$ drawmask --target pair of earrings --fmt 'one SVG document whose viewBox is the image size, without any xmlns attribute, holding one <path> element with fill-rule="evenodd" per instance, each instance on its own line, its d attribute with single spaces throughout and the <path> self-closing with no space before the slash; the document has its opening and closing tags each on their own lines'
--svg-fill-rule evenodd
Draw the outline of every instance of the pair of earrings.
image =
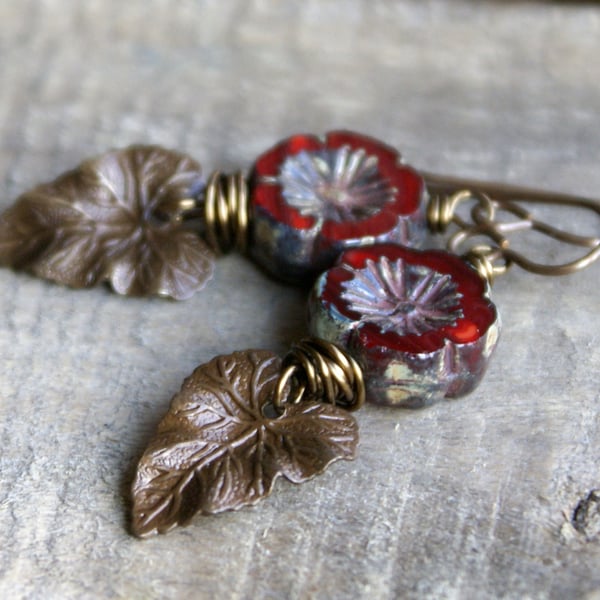
<svg viewBox="0 0 600 600">
<path fill-rule="evenodd" d="M 251 350 L 214 358 L 186 379 L 141 459 L 133 485 L 133 532 L 139 536 L 166 532 L 200 512 L 209 514 L 251 505 L 268 495 L 279 475 L 298 483 L 314 477 L 336 460 L 355 458 L 359 430 L 352 413 L 366 401 L 395 406 L 411 406 L 466 394 L 478 385 L 496 344 L 500 326 L 498 311 L 489 298 L 490 283 L 514 264 L 535 273 L 558 276 L 585 268 L 600 256 L 600 237 L 575 235 L 534 218 L 518 201 L 579 207 L 600 215 L 600 204 L 589 199 L 422 173 L 402 163 L 397 151 L 375 140 L 352 132 L 337 131 L 322 138 L 302 134 L 284 140 L 258 158 L 250 175 L 213 173 L 205 183 L 199 165 L 189 156 L 151 146 L 134 146 L 85 161 L 79 167 L 22 195 L 0 218 L 0 263 L 73 287 L 87 287 L 107 280 L 117 293 L 188 298 L 211 276 L 215 255 L 237 248 L 248 254 L 272 275 L 294 283 L 314 282 L 308 303 L 310 337 L 297 343 L 283 360 L 267 351 Z M 583 257 L 554 266 L 535 262 L 512 249 L 510 235 L 531 229 L 562 242 L 584 248 Z M 428 232 L 444 232 L 451 225 L 455 230 L 444 250 L 418 250 Z"/>
</svg>

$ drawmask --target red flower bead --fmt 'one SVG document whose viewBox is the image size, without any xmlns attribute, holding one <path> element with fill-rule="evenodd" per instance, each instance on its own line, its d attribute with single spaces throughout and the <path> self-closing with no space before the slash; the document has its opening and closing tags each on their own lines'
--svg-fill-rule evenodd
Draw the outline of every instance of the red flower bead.
<svg viewBox="0 0 600 600">
<path fill-rule="evenodd" d="M 384 244 L 349 250 L 342 254 L 336 266 L 322 274 L 315 284 L 309 303 L 311 333 L 342 345 L 364 366 L 369 400 L 390 405 L 416 405 L 430 402 L 438 397 L 456 397 L 468 393 L 479 383 L 498 338 L 499 318 L 495 307 L 488 298 L 488 286 L 475 270 L 457 256 L 441 251 L 418 251 L 391 244 Z"/>
<path fill-rule="evenodd" d="M 253 215 L 251 248 L 254 258 L 270 272 L 286 280 L 301 281 L 329 267 L 344 249 L 376 242 L 390 242 L 413 246 L 420 244 L 425 234 L 424 199 L 426 193 L 422 177 L 411 167 L 401 164 L 399 155 L 394 149 L 368 137 L 349 132 L 330 132 L 323 139 L 310 135 L 297 135 L 284 140 L 257 159 L 253 170 L 251 192 Z"/>
</svg>

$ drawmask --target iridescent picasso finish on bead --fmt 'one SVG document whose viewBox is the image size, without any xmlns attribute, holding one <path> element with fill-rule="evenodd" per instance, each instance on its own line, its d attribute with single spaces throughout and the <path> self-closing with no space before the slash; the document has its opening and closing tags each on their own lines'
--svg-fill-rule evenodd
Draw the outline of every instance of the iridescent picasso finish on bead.
<svg viewBox="0 0 600 600">
<path fill-rule="evenodd" d="M 364 368 L 369 401 L 382 404 L 411 406 L 426 404 L 443 397 L 457 397 L 472 391 L 480 381 L 497 341 L 500 325 L 497 310 L 488 298 L 488 284 L 460 258 L 443 251 L 416 251 L 390 243 L 349 250 L 343 253 L 335 266 L 322 274 L 315 284 L 309 301 L 310 333 L 344 346 Z"/>
<path fill-rule="evenodd" d="M 251 251 L 255 259 L 272 274 L 291 282 L 302 282 L 329 267 L 344 249 L 379 242 L 390 242 L 413 246 L 419 246 L 425 234 L 424 203 L 426 192 L 422 177 L 411 167 L 401 164 L 397 151 L 373 139 L 354 133 L 341 131 L 328 133 L 323 139 L 310 135 L 297 135 L 284 140 L 256 160 L 251 181 L 251 197 L 253 217 L 251 233 Z"/>
</svg>

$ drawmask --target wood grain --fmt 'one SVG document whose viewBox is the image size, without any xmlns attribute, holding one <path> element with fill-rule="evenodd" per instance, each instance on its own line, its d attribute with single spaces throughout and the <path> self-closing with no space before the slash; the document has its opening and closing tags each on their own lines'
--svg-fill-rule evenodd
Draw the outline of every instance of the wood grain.
<svg viewBox="0 0 600 600">
<path fill-rule="evenodd" d="M 304 292 L 273 282 L 243 257 L 221 258 L 208 288 L 185 303 L 116 297 L 103 289 L 74 291 L 5 270 L 0 270 L 0 439 L 0 596 L 10 598 L 593 598 L 600 594 L 600 543 L 592 513 L 585 528 L 573 516 L 578 505 L 600 486 L 600 341 L 599 264 L 580 275 L 551 281 L 515 271 L 495 285 L 494 298 L 503 316 L 504 332 L 484 384 L 471 396 L 414 412 L 370 407 L 358 414 L 362 438 L 358 461 L 333 465 L 323 476 L 299 487 L 279 481 L 272 497 L 257 507 L 213 517 L 198 517 L 189 527 L 143 542 L 128 534 L 129 490 L 136 461 L 184 377 L 213 356 L 251 347 L 282 352 L 304 333 Z M 252 1 L 191 2 L 92 0 L 86 3 L 29 0 L 0 5 L 0 206 L 5 209 L 19 193 L 109 148 L 151 142 L 191 154 L 208 169 L 249 166 L 255 156 L 289 133 L 350 127 L 397 145 L 411 163 L 429 170 L 516 181 L 594 196 L 599 188 L 600 19 L 597 7 L 588 4 L 451 0 Z M 587 218 L 561 212 L 561 220 L 583 231 L 595 226 Z"/>
</svg>

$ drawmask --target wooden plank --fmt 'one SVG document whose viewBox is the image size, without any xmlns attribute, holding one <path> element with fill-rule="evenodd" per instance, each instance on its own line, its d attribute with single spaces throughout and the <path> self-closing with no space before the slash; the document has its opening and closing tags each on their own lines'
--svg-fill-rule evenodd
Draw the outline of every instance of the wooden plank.
<svg viewBox="0 0 600 600">
<path fill-rule="evenodd" d="M 0 596 L 15 598 L 423 598 L 591 598 L 600 593 L 598 506 L 589 492 L 600 487 L 599 375 L 600 353 L 599 265 L 570 278 L 548 280 L 515 271 L 497 284 L 493 295 L 503 315 L 503 336 L 485 381 L 470 397 L 415 411 L 367 407 L 359 416 L 362 438 L 359 460 L 333 466 L 326 474 L 299 488 L 279 481 L 274 496 L 255 508 L 196 521 L 189 527 L 143 542 L 128 535 L 128 490 L 137 458 L 184 376 L 214 355 L 254 346 L 282 352 L 304 332 L 304 292 L 275 283 L 242 257 L 222 258 L 206 290 L 184 303 L 118 297 L 103 289 L 77 292 L 5 270 L 0 271 L 0 354 L 3 364 L 0 386 Z M 97 0 L 83 4 L 33 0 L 0 6 L 0 142 L 1 206 L 6 208 L 18 193 L 107 148 L 148 141 L 190 152 L 210 168 L 248 167 L 256 155 L 290 132 L 346 126 L 375 135 L 399 147 L 412 164 L 431 170 L 521 182 L 594 196 L 600 188 L 598 114 L 600 103 L 600 21 L 596 7 L 584 4 L 445 1 L 311 2 L 233 1 L 214 4 Z M 562 213 L 561 220 L 581 230 L 599 227 L 584 217 Z"/>
</svg>

